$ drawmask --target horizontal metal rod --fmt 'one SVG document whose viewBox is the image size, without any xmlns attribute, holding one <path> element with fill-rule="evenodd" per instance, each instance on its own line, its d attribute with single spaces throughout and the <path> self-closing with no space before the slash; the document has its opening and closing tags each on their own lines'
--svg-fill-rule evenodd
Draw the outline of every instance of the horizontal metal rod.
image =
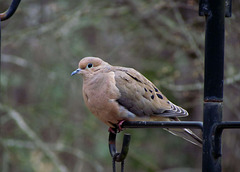
<svg viewBox="0 0 240 172">
<path fill-rule="evenodd" d="M 222 133 L 224 129 L 240 129 L 240 122 L 238 121 L 226 121 L 224 122 L 216 123 L 214 126 L 215 130 L 214 128 L 212 135 L 214 135 L 213 150 L 214 151 L 213 154 L 215 158 L 218 158 L 222 156 L 221 141 Z"/>
<path fill-rule="evenodd" d="M 168 121 L 170 122 L 162 121 L 125 121 L 122 125 L 121 127 L 124 128 L 192 128 L 199 129 L 203 130 L 203 123 L 199 121 Z"/>
<path fill-rule="evenodd" d="M 240 122 L 238 121 L 224 121 L 226 122 L 217 123 L 216 125 L 216 129 L 239 129 L 240 127 Z"/>
</svg>

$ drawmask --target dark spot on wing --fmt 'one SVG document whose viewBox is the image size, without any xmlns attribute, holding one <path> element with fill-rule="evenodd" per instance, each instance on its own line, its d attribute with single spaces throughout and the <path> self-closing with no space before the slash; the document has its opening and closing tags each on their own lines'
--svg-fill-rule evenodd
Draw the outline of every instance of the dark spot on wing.
<svg viewBox="0 0 240 172">
<path fill-rule="evenodd" d="M 154 95 L 153 96 L 152 94 L 151 99 L 154 99 Z"/>
<path fill-rule="evenodd" d="M 149 89 L 149 90 L 152 94 L 152 90 Z"/>
<path fill-rule="evenodd" d="M 155 91 L 158 92 L 158 89 L 154 87 Z"/>
<path fill-rule="evenodd" d="M 127 72 L 125 73 L 127 74 L 132 78 L 138 82 L 142 83 L 139 79 L 133 76 Z"/>
<path fill-rule="evenodd" d="M 157 94 L 158 98 L 163 99 L 163 96 L 161 94 Z"/>
<path fill-rule="evenodd" d="M 145 92 L 147 92 L 147 90 L 148 89 L 144 88 Z"/>
<path fill-rule="evenodd" d="M 137 103 L 136 99 L 132 98 L 133 99 L 129 98 L 129 96 L 123 89 L 119 89 L 120 93 L 121 96 L 117 99 L 116 100 L 117 103 L 126 109 L 130 112 L 139 117 L 140 117 L 144 116 L 143 109 L 138 107 L 136 104 Z M 149 101 L 149 96 L 145 95 L 142 96 L 145 98 L 144 96 L 146 96 L 148 101 Z M 144 88 L 143 86 L 142 90 Z M 150 115 L 152 114 L 147 114 Z"/>
<path fill-rule="evenodd" d="M 170 104 L 169 100 L 167 103 Z"/>
</svg>

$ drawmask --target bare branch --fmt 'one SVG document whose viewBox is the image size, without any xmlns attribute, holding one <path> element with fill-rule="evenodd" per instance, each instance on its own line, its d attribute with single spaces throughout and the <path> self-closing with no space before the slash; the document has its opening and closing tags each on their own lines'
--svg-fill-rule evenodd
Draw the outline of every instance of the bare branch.
<svg viewBox="0 0 240 172">
<path fill-rule="evenodd" d="M 25 122 L 21 115 L 21 114 L 14 110 L 8 107 L 4 106 L 1 103 L 0 105 L 0 109 L 6 111 L 10 117 L 14 120 L 19 127 L 37 146 L 38 147 L 42 150 L 45 154 L 53 163 L 58 170 L 58 171 L 63 172 L 68 172 L 67 168 L 62 164 L 53 151 L 51 151 L 47 145 L 43 142 L 42 141 L 37 135 Z"/>
<path fill-rule="evenodd" d="M 9 63 L 11 63 L 19 66 L 22 67 L 26 68 L 27 67 L 30 65 L 28 61 L 20 57 L 12 55 L 6 54 L 2 54 L 2 62 Z"/>
<path fill-rule="evenodd" d="M 93 159 L 86 153 L 82 150 L 70 147 L 60 143 L 54 144 L 48 144 L 44 143 L 53 151 L 60 152 L 66 152 L 75 156 L 80 159 L 84 161 L 89 162 L 89 164 L 93 165 L 93 166 L 97 172 L 103 172 L 104 170 L 104 169 L 101 164 Z M 30 149 L 34 149 L 38 148 L 34 142 L 33 141 L 29 141 L 13 139 L 0 139 L 0 140 L 4 146 L 8 147 L 12 147 Z"/>
<path fill-rule="evenodd" d="M 169 83 L 162 82 L 161 85 L 162 86 L 170 90 L 179 91 L 189 91 L 202 90 L 203 88 L 203 83 L 197 82 L 199 83 L 189 84 L 181 85 L 177 85 Z M 225 79 L 224 85 L 228 85 L 233 84 L 239 81 L 240 81 L 240 73 L 237 74 L 231 77 Z"/>
</svg>

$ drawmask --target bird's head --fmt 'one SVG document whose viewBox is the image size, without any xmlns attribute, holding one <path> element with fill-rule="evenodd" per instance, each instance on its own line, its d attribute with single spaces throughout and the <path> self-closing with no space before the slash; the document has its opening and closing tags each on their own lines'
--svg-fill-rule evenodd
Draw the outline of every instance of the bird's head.
<svg viewBox="0 0 240 172">
<path fill-rule="evenodd" d="M 81 59 L 78 66 L 79 68 L 72 72 L 71 75 L 71 76 L 77 74 L 82 74 L 84 76 L 92 74 L 100 69 L 106 65 L 107 65 L 109 64 L 105 62 L 101 59 L 97 57 L 86 57 L 82 59 Z"/>
</svg>

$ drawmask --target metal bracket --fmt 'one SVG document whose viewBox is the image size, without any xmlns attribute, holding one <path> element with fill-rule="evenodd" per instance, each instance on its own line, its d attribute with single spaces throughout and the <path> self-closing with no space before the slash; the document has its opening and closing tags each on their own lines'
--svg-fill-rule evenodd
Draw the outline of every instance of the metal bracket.
<svg viewBox="0 0 240 172">
<path fill-rule="evenodd" d="M 198 121 L 173 121 L 169 122 L 161 121 L 124 121 L 121 126 L 123 128 L 192 128 L 199 129 L 203 130 L 203 123 Z M 122 162 L 126 157 L 128 152 L 128 149 L 130 142 L 131 137 L 130 134 L 124 134 L 124 136 L 122 148 L 121 153 L 118 153 L 116 150 L 116 136 L 117 130 L 116 128 L 112 128 L 112 130 L 116 133 L 110 132 L 109 135 L 109 150 L 111 155 L 114 159 L 114 160 L 118 162 Z"/>
<path fill-rule="evenodd" d="M 203 123 L 198 121 L 173 121 L 169 122 L 161 121 L 124 121 L 121 126 L 123 128 L 192 128 L 199 129 L 203 130 Z M 116 138 L 117 128 L 112 128 L 110 129 L 114 132 L 109 132 L 109 150 L 111 155 L 113 159 L 113 172 L 115 172 L 115 162 L 121 162 L 122 167 L 121 168 L 123 172 L 124 164 L 124 159 L 126 158 L 129 148 L 129 147 L 131 136 L 130 134 L 124 134 L 123 142 L 121 151 L 119 154 L 116 150 Z"/>
<path fill-rule="evenodd" d="M 236 121 L 226 121 L 228 122 L 223 122 L 216 124 L 213 128 L 213 154 L 215 158 L 221 157 L 222 155 L 221 145 L 221 141 L 222 133 L 224 129 L 239 129 L 240 127 L 240 122 Z"/>
<path fill-rule="evenodd" d="M 121 126 L 123 128 L 192 128 L 199 129 L 203 130 L 203 123 L 199 121 L 173 121 L 169 122 L 161 121 L 124 121 Z M 124 134 L 124 136 L 122 148 L 121 153 L 118 153 L 116 150 L 116 136 L 117 130 L 116 128 L 112 128 L 112 130 L 116 133 L 110 132 L 109 135 L 109 150 L 112 157 L 115 157 L 115 161 L 120 162 L 124 160 L 128 152 L 128 148 L 130 143 L 130 134 Z"/>
<path fill-rule="evenodd" d="M 119 154 L 116 150 L 116 138 L 117 128 L 113 128 L 111 129 L 115 131 L 115 133 L 111 132 L 109 132 L 109 150 L 111 155 L 113 159 L 113 166 L 112 164 L 113 168 L 113 172 L 117 171 L 116 170 L 115 166 L 115 162 L 121 162 L 121 172 L 125 171 L 124 170 L 124 161 L 127 155 L 129 148 L 130 141 L 131 139 L 131 135 L 129 134 L 124 134 L 123 142 L 121 151 Z"/>
<path fill-rule="evenodd" d="M 126 158 L 128 151 L 131 138 L 131 135 L 129 134 L 124 134 L 123 142 L 121 151 L 119 154 L 116 150 L 116 134 L 111 132 L 109 134 L 109 150 L 111 155 L 114 159 L 115 161 L 120 162 L 124 161 L 125 157 Z"/>
<path fill-rule="evenodd" d="M 200 0 L 199 3 L 199 16 L 209 16 L 211 13 L 209 6 L 209 0 Z M 225 0 L 225 17 L 231 17 L 232 13 L 232 0 Z"/>
</svg>

